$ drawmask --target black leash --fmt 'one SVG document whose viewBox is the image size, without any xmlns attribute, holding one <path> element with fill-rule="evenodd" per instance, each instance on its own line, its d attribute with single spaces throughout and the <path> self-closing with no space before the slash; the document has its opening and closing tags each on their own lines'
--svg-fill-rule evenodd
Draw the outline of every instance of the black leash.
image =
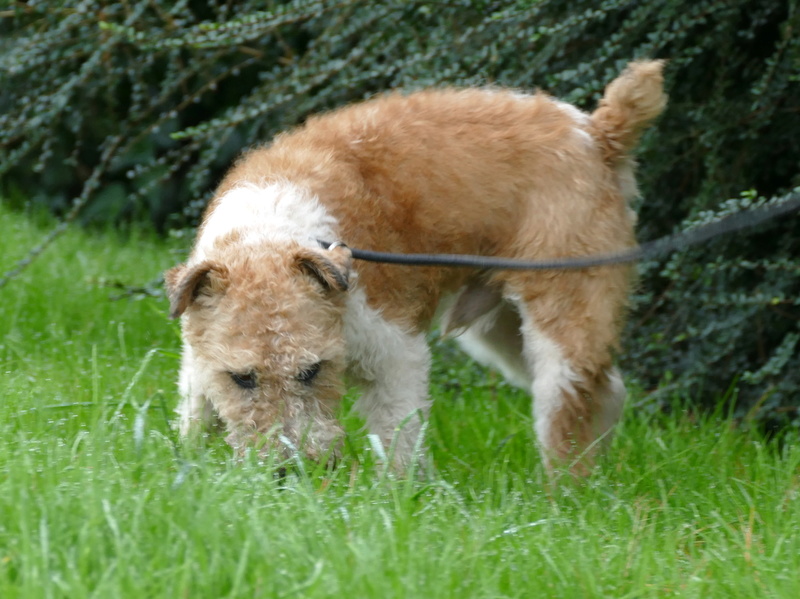
<svg viewBox="0 0 800 599">
<path fill-rule="evenodd" d="M 791 193 L 787 201 L 769 206 L 743 211 L 691 230 L 664 237 L 627 250 L 591 256 L 540 261 L 529 261 L 506 258 L 498 258 L 476 255 L 446 254 L 406 254 L 375 251 L 351 248 L 353 258 L 365 261 L 401 265 L 460 267 L 506 270 L 553 270 L 578 269 L 628 263 L 650 259 L 679 250 L 683 250 L 707 241 L 715 237 L 753 227 L 777 217 L 800 209 L 800 193 Z M 331 243 L 319 240 L 320 245 L 326 249 L 338 245 L 346 245 L 340 242 Z"/>
</svg>

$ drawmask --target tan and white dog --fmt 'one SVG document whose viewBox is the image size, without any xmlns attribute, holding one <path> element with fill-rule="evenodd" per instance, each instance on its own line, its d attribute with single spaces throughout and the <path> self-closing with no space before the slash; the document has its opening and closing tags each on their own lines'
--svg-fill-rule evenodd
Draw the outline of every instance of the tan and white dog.
<svg viewBox="0 0 800 599">
<path fill-rule="evenodd" d="M 401 468 L 411 461 L 421 422 L 429 410 L 428 383 L 430 352 L 424 337 L 438 310 L 444 330 L 455 331 L 468 353 L 497 367 L 510 381 L 532 391 L 536 435 L 548 467 L 571 462 L 575 472 L 586 472 L 601 440 L 619 419 L 626 391 L 613 361 L 632 277 L 630 267 L 616 266 L 574 271 L 477 271 L 460 268 L 392 266 L 352 261 L 349 247 L 406 253 L 461 253 L 535 260 L 612 252 L 634 246 L 634 216 L 628 201 L 637 194 L 631 152 L 641 132 L 665 107 L 661 61 L 633 62 L 606 90 L 598 108 L 590 115 L 542 93 L 528 95 L 496 89 L 445 89 L 387 95 L 310 119 L 300 128 L 278 136 L 270 145 L 247 152 L 227 174 L 208 209 L 189 260 L 165 273 L 172 317 L 181 317 L 184 343 L 180 382 L 180 430 L 185 436 L 195 426 L 223 422 L 234 448 L 263 443 L 263 450 L 295 446 L 313 459 L 329 459 L 336 454 L 342 430 L 335 417 L 346 374 L 364 389 L 356 407 L 385 446 L 395 443 L 394 464 Z M 320 242 L 343 242 L 324 250 Z"/>
</svg>

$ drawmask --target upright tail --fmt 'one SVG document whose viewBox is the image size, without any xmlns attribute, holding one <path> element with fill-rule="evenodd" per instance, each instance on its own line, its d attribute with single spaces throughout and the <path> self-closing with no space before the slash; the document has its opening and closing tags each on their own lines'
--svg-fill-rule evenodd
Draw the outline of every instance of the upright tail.
<svg viewBox="0 0 800 599">
<path fill-rule="evenodd" d="M 608 85 L 597 109 L 592 113 L 591 118 L 599 140 L 604 146 L 605 159 L 610 163 L 615 163 L 626 155 L 635 147 L 643 130 L 661 113 L 666 105 L 667 98 L 663 90 L 663 60 L 631 62 L 623 73 Z"/>
</svg>

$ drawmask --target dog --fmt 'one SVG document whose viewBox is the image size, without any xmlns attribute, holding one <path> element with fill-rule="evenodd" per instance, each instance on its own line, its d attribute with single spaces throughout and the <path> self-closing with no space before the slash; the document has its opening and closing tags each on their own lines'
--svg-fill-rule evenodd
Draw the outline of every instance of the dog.
<svg viewBox="0 0 800 599">
<path fill-rule="evenodd" d="M 246 151 L 221 182 L 207 210 L 188 260 L 164 273 L 172 318 L 181 318 L 183 345 L 179 382 L 179 429 L 184 436 L 215 424 L 225 425 L 228 444 L 240 450 L 254 446 L 286 456 L 299 450 L 313 460 L 336 460 L 344 433 L 336 417 L 346 378 L 363 389 L 354 407 L 364 417 L 368 430 L 382 441 L 395 467 L 402 470 L 415 460 L 421 426 L 429 411 L 428 382 L 431 357 L 425 334 L 436 321 L 445 333 L 456 334 L 465 350 L 532 393 L 536 437 L 547 470 L 566 467 L 581 475 L 589 471 L 621 412 L 627 391 L 613 362 L 633 278 L 630 266 L 538 272 L 399 266 L 353 261 L 349 247 L 405 253 L 475 254 L 532 260 L 609 253 L 635 246 L 635 215 L 629 204 L 637 194 L 632 153 L 642 132 L 665 108 L 662 61 L 633 61 L 608 87 L 591 115 L 541 92 L 526 94 L 504 89 L 431 89 L 408 94 L 392 93 L 310 118 L 295 130 L 278 135 L 271 144 Z"/>
</svg>

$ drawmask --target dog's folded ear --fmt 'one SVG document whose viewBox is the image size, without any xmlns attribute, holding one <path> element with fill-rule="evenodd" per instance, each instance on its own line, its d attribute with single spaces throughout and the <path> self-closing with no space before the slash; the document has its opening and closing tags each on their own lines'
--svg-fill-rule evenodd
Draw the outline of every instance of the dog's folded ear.
<svg viewBox="0 0 800 599">
<path fill-rule="evenodd" d="M 205 261 L 192 267 L 182 264 L 172 268 L 165 272 L 165 284 L 170 304 L 170 318 L 179 318 L 193 302 L 201 295 L 211 296 L 224 292 L 228 284 L 228 270 L 220 264 L 210 261 Z"/>
<path fill-rule="evenodd" d="M 352 254 L 349 248 L 342 244 L 335 244 L 326 250 L 317 250 L 305 248 L 298 251 L 295 257 L 297 266 L 301 271 L 314 277 L 326 290 L 342 292 L 349 290 L 352 266 Z"/>
</svg>

